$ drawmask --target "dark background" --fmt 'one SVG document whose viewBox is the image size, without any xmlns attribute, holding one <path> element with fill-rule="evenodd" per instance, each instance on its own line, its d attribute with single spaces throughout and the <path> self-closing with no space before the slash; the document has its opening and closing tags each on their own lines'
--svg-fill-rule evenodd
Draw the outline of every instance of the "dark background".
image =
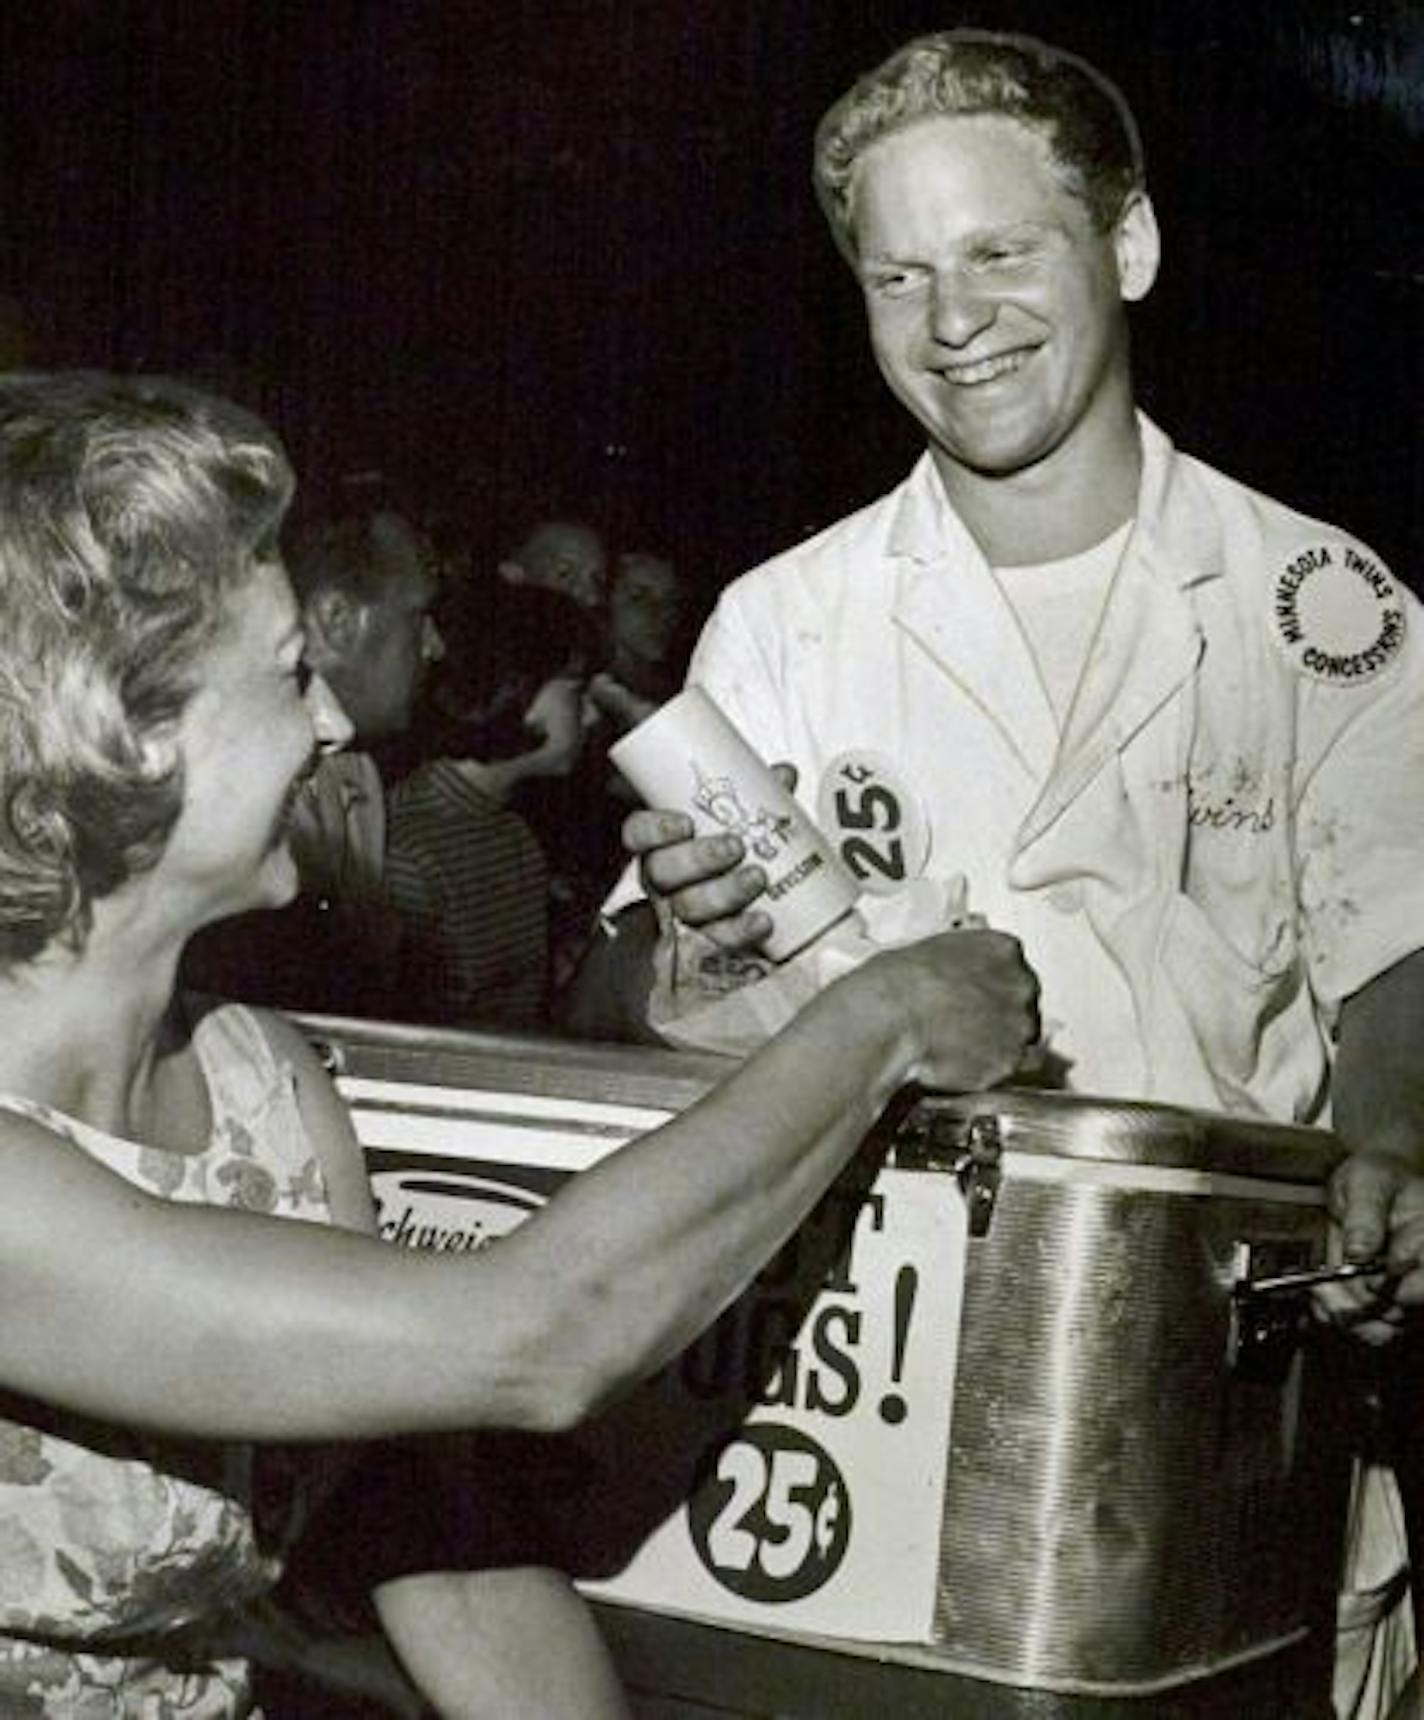
<svg viewBox="0 0 1424 1720">
<path fill-rule="evenodd" d="M 1418 586 L 1424 546 L 1424 180 L 1424 18 L 1404 0 L 1046 0 L 966 6 L 804 0 L 0 0 L 1 291 L 9 348 L 39 362 L 191 371 L 219 381 L 276 420 L 307 482 L 371 466 L 472 517 L 491 545 L 530 507 L 594 511 L 621 541 L 671 551 L 707 588 L 878 491 L 906 468 L 917 440 L 873 373 L 854 285 L 823 230 L 807 178 L 813 123 L 848 81 L 913 32 L 963 22 L 1033 29 L 1092 57 L 1122 83 L 1141 118 L 1166 244 L 1163 277 L 1137 322 L 1143 400 L 1178 442 L 1262 488 L 1358 531 Z"/>
</svg>

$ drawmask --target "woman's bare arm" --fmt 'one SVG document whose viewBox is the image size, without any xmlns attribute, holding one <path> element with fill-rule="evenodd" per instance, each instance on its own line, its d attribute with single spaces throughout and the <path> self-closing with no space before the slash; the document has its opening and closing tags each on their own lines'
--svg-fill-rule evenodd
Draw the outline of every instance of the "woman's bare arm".
<svg viewBox="0 0 1424 1720">
<path fill-rule="evenodd" d="M 874 960 L 818 997 L 782 1035 L 686 1113 L 576 1178 L 518 1231 L 474 1257 L 412 1252 L 328 1227 L 158 1200 L 122 1181 L 38 1123 L 12 1115 L 0 1123 L 0 1385 L 128 1424 L 202 1435 L 289 1439 L 369 1436 L 456 1426 L 563 1428 L 661 1365 L 711 1320 L 792 1232 L 906 1080 L 964 1090 L 1005 1078 L 1036 1031 L 1033 982 L 1012 939 L 990 932 L 957 932 Z"/>
</svg>

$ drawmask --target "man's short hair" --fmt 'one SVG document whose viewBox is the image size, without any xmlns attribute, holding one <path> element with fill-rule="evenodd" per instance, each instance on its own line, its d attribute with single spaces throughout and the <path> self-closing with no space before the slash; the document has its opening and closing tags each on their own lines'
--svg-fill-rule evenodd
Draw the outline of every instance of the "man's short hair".
<svg viewBox="0 0 1424 1720">
<path fill-rule="evenodd" d="M 912 40 L 855 83 L 825 114 L 816 132 L 813 175 L 818 198 L 842 254 L 855 261 L 854 200 L 856 169 L 861 154 L 877 140 L 919 121 L 940 117 L 1001 116 L 1014 119 L 1043 135 L 1071 191 L 1085 203 L 1098 227 L 1106 231 L 1117 222 L 1130 196 L 1145 187 L 1145 161 L 1138 127 L 1126 100 L 1113 83 L 1082 58 L 1029 36 L 964 29 L 926 35 Z"/>
<path fill-rule="evenodd" d="M 343 593 L 361 608 L 379 607 L 391 593 L 392 563 L 379 528 L 382 521 L 399 521 L 419 538 L 423 536 L 405 514 L 383 503 L 301 520 L 288 535 L 285 545 L 286 566 L 299 603 L 304 609 L 318 594 L 333 590 Z"/>
</svg>

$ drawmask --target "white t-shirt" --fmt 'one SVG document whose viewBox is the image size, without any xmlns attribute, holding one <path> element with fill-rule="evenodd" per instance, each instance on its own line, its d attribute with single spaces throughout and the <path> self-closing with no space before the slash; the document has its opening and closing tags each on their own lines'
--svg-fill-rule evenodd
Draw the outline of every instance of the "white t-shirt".
<svg viewBox="0 0 1424 1720">
<path fill-rule="evenodd" d="M 1013 611 L 1031 649 L 1061 729 L 1065 723 L 1113 578 L 1130 536 L 1131 520 L 1102 541 L 1077 555 L 1045 563 L 993 566 L 992 572 Z"/>
</svg>

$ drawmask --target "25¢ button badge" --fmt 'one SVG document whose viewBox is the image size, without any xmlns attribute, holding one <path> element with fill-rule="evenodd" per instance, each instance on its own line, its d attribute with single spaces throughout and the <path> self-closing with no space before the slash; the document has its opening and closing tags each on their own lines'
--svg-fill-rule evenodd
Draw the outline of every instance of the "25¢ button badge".
<svg viewBox="0 0 1424 1720">
<path fill-rule="evenodd" d="M 856 750 L 839 755 L 825 769 L 818 792 L 817 815 L 819 825 L 836 848 L 843 863 L 863 889 L 876 894 L 891 894 L 907 881 L 923 873 L 930 851 L 930 826 L 919 799 L 898 772 L 892 760 L 876 753 Z"/>
</svg>

